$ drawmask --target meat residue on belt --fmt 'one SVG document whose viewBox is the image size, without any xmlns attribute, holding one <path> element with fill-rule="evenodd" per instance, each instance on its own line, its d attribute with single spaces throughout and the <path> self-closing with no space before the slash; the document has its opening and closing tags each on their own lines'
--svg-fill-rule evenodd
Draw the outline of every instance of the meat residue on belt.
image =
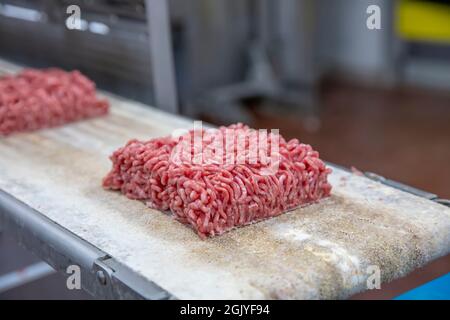
<svg viewBox="0 0 450 320">
<path fill-rule="evenodd" d="M 170 210 L 178 221 L 192 226 L 201 238 L 217 235 L 234 228 L 279 215 L 293 208 L 316 201 L 330 194 L 331 187 L 326 178 L 331 171 L 319 157 L 319 153 L 309 145 L 300 143 L 297 139 L 287 141 L 277 133 L 264 134 L 241 124 L 217 129 L 192 130 L 178 137 L 167 136 L 146 141 L 131 140 L 123 147 L 115 151 L 110 158 L 113 164 L 112 169 L 102 182 L 106 189 L 119 190 L 129 198 L 145 201 L 150 207 L 165 211 Z M 264 144 L 267 148 L 261 154 L 261 148 Z M 196 143 L 196 138 L 200 138 L 200 144 Z"/>
<path fill-rule="evenodd" d="M 109 106 L 107 101 L 96 97 L 96 88 L 94 83 L 78 71 L 67 72 L 59 69 L 47 69 L 43 70 L 27 69 L 18 74 L 11 76 L 0 77 L 0 135 L 8 135 L 15 132 L 28 131 L 57 126 L 70 122 L 107 114 Z"/>
</svg>

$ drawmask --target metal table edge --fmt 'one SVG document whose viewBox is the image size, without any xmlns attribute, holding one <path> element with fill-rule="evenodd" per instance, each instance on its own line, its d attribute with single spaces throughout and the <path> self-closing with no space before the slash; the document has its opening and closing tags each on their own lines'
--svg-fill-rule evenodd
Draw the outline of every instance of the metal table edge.
<svg viewBox="0 0 450 320">
<path fill-rule="evenodd" d="M 0 227 L 6 228 L 19 244 L 47 263 L 56 270 L 68 278 L 73 273 L 68 273 L 68 266 L 78 266 L 80 273 L 81 287 L 96 298 L 105 299 L 140 299 L 159 300 L 174 299 L 175 297 L 155 283 L 150 281 L 115 259 L 108 254 L 56 223 L 11 195 L 0 189 Z"/>
</svg>

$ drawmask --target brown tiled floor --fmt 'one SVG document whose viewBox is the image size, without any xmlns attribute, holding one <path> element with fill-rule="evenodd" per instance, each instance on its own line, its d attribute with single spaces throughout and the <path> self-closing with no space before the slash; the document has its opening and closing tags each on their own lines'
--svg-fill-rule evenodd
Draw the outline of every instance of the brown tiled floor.
<svg viewBox="0 0 450 320">
<path fill-rule="evenodd" d="M 398 181 L 435 193 L 444 198 L 450 198 L 450 92 L 429 91 L 410 88 L 389 90 L 381 89 L 374 89 L 334 83 L 325 85 L 320 95 L 320 109 L 319 113 L 320 127 L 317 131 L 306 130 L 304 124 L 305 118 L 296 112 L 280 109 L 265 114 L 253 108 L 255 119 L 254 126 L 260 128 L 279 128 L 286 138 L 298 138 L 303 142 L 309 143 L 319 150 L 323 159 L 349 167 L 354 166 L 364 171 L 372 171 Z"/>
</svg>

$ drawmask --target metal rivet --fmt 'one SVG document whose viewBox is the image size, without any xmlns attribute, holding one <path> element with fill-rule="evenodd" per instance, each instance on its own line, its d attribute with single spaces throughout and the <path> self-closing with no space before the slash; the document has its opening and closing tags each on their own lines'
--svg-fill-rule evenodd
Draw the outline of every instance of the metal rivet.
<svg viewBox="0 0 450 320">
<path fill-rule="evenodd" d="M 107 280 L 105 275 L 104 271 L 100 270 L 96 273 L 97 278 L 100 283 L 100 284 L 105 285 L 106 285 Z"/>
</svg>

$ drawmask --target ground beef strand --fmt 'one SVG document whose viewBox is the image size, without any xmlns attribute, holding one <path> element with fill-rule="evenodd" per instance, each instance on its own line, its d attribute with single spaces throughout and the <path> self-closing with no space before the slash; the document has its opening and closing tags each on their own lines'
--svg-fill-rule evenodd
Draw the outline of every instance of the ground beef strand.
<svg viewBox="0 0 450 320">
<path fill-rule="evenodd" d="M 107 101 L 96 97 L 96 89 L 94 83 L 78 71 L 67 72 L 59 69 L 47 69 L 43 70 L 27 69 L 18 74 L 0 78 L 0 135 L 7 135 L 17 132 L 28 131 L 57 126 L 67 123 L 106 114 L 109 106 Z"/>
<path fill-rule="evenodd" d="M 226 129 L 230 130 L 237 135 L 249 132 L 249 127 L 239 124 L 210 132 L 203 130 L 200 135 L 203 138 L 199 164 L 192 162 L 195 146 L 178 150 L 182 143 L 194 141 L 194 130 L 178 138 L 166 137 L 153 139 L 149 141 L 131 140 L 123 147 L 114 152 L 110 158 L 113 164 L 112 169 L 102 182 L 106 189 L 119 190 L 129 198 L 145 201 L 150 207 L 162 210 L 170 210 L 178 221 L 191 225 L 201 238 L 218 235 L 233 228 L 276 216 L 296 207 L 314 202 L 330 194 L 331 187 L 326 178 L 331 171 L 319 157 L 319 153 L 306 144 L 301 144 L 296 138 L 287 142 L 280 134 L 267 134 L 268 151 L 272 150 L 273 141 L 278 141 L 278 159 L 276 170 L 268 171 L 273 166 L 260 160 L 251 162 L 248 157 L 250 147 L 259 141 L 260 135 L 248 136 L 244 139 L 245 162 L 227 164 L 226 160 L 230 157 L 230 152 L 226 152 Z M 223 161 L 209 161 L 212 155 L 206 151 L 217 139 L 222 139 L 223 151 L 222 158 L 215 158 Z M 231 156 L 238 157 L 238 148 L 234 146 Z"/>
</svg>

